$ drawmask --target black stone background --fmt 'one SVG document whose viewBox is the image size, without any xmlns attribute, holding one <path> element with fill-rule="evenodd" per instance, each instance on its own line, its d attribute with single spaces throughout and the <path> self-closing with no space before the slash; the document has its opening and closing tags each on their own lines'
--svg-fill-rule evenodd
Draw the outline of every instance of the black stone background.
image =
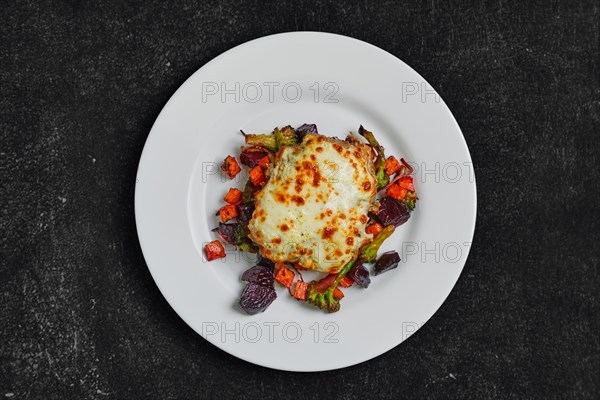
<svg viewBox="0 0 600 400">
<path fill-rule="evenodd" d="M 2 177 L 0 363 L 0 397 L 42 399 L 308 398 L 593 399 L 599 395 L 600 348 L 599 329 L 599 119 L 599 5 L 597 1 L 531 2 L 362 2 L 312 1 L 244 2 L 224 0 L 217 2 L 84 2 L 2 1 L 0 19 L 1 44 L 0 149 Z M 160 294 L 147 269 L 136 236 L 133 200 L 137 163 L 153 121 L 174 91 L 199 67 L 233 46 L 268 34 L 295 30 L 330 31 L 361 39 L 385 49 L 411 65 L 438 90 L 454 114 L 468 142 L 476 170 L 479 207 L 475 239 L 466 267 L 454 290 L 435 316 L 404 344 L 371 361 L 338 371 L 300 374 L 271 370 L 243 362 L 211 345 L 183 323 Z M 298 54 L 298 61 L 310 60 L 310 54 Z"/>
</svg>

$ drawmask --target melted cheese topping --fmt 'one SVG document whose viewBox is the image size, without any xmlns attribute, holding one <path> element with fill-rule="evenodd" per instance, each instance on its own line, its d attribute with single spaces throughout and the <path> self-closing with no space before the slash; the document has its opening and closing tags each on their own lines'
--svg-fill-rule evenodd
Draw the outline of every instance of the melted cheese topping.
<svg viewBox="0 0 600 400">
<path fill-rule="evenodd" d="M 267 183 L 257 195 L 255 212 L 249 224 L 250 238 L 259 245 L 261 254 L 276 262 L 298 262 L 302 267 L 329 273 L 338 272 L 341 267 L 356 257 L 361 245 L 371 240 L 371 236 L 365 233 L 368 211 L 375 198 L 376 190 L 376 180 L 370 147 L 357 141 L 348 142 L 317 135 L 306 135 L 301 144 L 283 148 L 278 154 Z"/>
</svg>

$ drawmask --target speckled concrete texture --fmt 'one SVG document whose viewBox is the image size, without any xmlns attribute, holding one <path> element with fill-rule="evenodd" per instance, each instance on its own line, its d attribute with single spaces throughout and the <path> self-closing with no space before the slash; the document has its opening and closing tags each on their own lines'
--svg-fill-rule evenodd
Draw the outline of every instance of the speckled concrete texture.
<svg viewBox="0 0 600 400">
<path fill-rule="evenodd" d="M 597 1 L 531 2 L 480 1 L 466 2 L 313 1 L 244 2 L 223 0 L 216 2 L 3 1 L 0 14 L 0 157 L 2 197 L 0 280 L 0 399 L 73 399 L 296 398 L 358 399 L 365 398 L 468 399 L 594 399 L 600 396 L 599 284 L 600 222 L 599 158 L 600 142 L 599 6 Z M 209 344 L 184 324 L 161 296 L 147 269 L 136 237 L 133 200 L 137 163 L 152 123 L 172 93 L 199 67 L 233 46 L 264 35 L 292 30 L 330 31 L 361 39 L 387 50 L 412 66 L 439 91 L 465 133 L 476 169 L 479 207 L 475 240 L 464 272 L 445 304 L 422 329 L 402 345 L 373 360 L 347 369 L 323 373 L 296 374 L 264 369 L 237 359 Z"/>
</svg>

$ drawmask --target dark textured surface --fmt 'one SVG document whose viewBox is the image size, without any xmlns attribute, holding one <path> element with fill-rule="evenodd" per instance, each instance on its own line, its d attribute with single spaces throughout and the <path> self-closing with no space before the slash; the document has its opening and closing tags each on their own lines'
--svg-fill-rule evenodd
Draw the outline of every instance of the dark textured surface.
<svg viewBox="0 0 600 400">
<path fill-rule="evenodd" d="M 4 1 L 0 15 L 1 48 L 0 149 L 2 175 L 0 363 L 0 397 L 48 399 L 119 398 L 282 398 L 293 395 L 302 398 L 438 398 L 506 399 L 598 399 L 600 363 L 599 314 L 599 171 L 600 107 L 598 2 L 520 2 L 513 6 L 502 1 L 454 5 L 436 1 L 411 5 L 386 2 L 356 2 L 342 6 L 335 2 L 249 2 L 141 2 L 131 7 L 119 2 L 59 2 L 44 7 L 33 1 Z M 167 99 L 190 74 L 215 56 L 236 45 L 263 35 L 290 30 L 326 30 L 362 39 L 393 53 L 421 73 L 441 94 L 461 126 L 470 147 L 478 179 L 479 208 L 475 240 L 467 265 L 452 294 L 433 318 L 406 343 L 367 363 L 330 373 L 296 374 L 270 370 L 245 363 L 215 348 L 186 326 L 163 299 L 146 268 L 135 231 L 133 196 L 137 163 L 150 127 Z"/>
</svg>

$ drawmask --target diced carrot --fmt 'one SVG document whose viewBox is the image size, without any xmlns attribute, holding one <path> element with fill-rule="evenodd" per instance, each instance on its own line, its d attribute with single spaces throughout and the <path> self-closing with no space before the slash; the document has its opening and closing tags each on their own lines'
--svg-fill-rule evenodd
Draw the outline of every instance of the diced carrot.
<svg viewBox="0 0 600 400">
<path fill-rule="evenodd" d="M 346 275 L 340 280 L 339 285 L 345 288 L 352 286 L 354 282 L 353 279 Z"/>
<path fill-rule="evenodd" d="M 401 166 L 400 162 L 393 156 L 389 156 L 385 161 L 384 168 L 387 175 L 390 176 L 394 174 L 400 170 Z"/>
<path fill-rule="evenodd" d="M 283 265 L 282 265 L 280 269 L 278 271 L 275 277 L 275 280 L 279 282 L 283 285 L 289 288 L 292 285 L 293 281 L 295 275 L 294 272 L 289 269 Z"/>
<path fill-rule="evenodd" d="M 262 168 L 258 165 L 257 165 L 249 171 L 250 179 L 253 185 L 254 185 L 258 187 L 262 185 L 265 181 L 266 177 Z"/>
<path fill-rule="evenodd" d="M 307 283 L 302 281 L 298 281 L 295 286 L 294 295 L 293 293 L 294 298 L 298 299 L 303 301 L 306 300 L 306 293 L 308 284 Z"/>
<path fill-rule="evenodd" d="M 398 200 L 401 200 L 405 197 L 407 190 L 403 188 L 396 184 L 392 184 L 392 185 L 388 187 L 387 192 L 388 195 Z"/>
<path fill-rule="evenodd" d="M 400 179 L 398 183 L 400 187 L 410 191 L 415 191 L 414 182 L 412 177 L 410 176 L 405 176 L 401 178 Z"/>
<path fill-rule="evenodd" d="M 267 167 L 270 162 L 270 160 L 268 156 L 264 156 L 263 158 L 259 160 L 258 165 L 263 169 Z"/>
<path fill-rule="evenodd" d="M 230 155 L 226 157 L 221 166 L 222 171 L 230 178 L 233 179 L 241 170 L 241 168 L 234 157 Z"/>
<path fill-rule="evenodd" d="M 224 198 L 225 201 L 230 204 L 236 204 L 240 202 L 242 198 L 243 192 L 238 189 L 234 188 L 230 188 L 228 192 Z"/>
<path fill-rule="evenodd" d="M 223 246 L 219 240 L 215 240 L 205 245 L 204 249 L 206 254 L 207 258 L 208 261 L 212 261 L 212 260 L 225 257 L 225 250 Z"/>
<path fill-rule="evenodd" d="M 333 297 L 339 300 L 343 298 L 344 296 L 343 292 L 337 287 L 336 287 L 333 292 Z"/>
<path fill-rule="evenodd" d="M 366 233 L 376 236 L 380 233 L 383 228 L 383 227 L 380 223 L 376 222 L 374 222 L 369 225 L 365 228 Z"/>
<path fill-rule="evenodd" d="M 236 217 L 238 214 L 237 210 L 235 205 L 230 204 L 223 207 L 219 210 L 219 214 L 222 222 L 224 223 L 231 219 Z"/>
</svg>

